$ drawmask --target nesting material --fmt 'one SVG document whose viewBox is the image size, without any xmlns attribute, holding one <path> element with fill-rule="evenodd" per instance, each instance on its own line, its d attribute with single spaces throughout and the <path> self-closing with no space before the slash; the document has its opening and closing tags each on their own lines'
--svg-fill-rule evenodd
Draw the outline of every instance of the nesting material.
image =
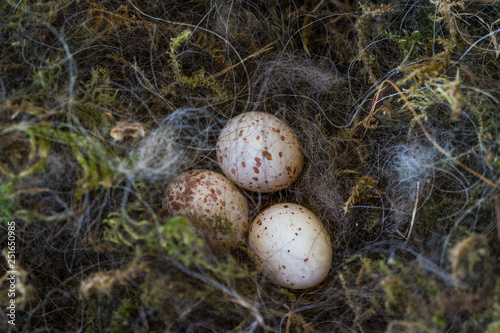
<svg viewBox="0 0 500 333">
<path fill-rule="evenodd" d="M 249 247 L 256 257 L 262 264 L 263 272 L 266 277 L 279 285 L 293 289 L 303 289 L 315 286 L 321 282 L 327 275 L 332 262 L 332 247 L 330 239 L 326 230 L 319 219 L 308 209 L 297 204 L 289 203 L 282 203 L 271 206 L 264 210 L 256 217 L 251 226 L 249 236 Z"/>
<path fill-rule="evenodd" d="M 116 123 L 115 127 L 110 131 L 110 136 L 116 141 L 121 141 L 128 137 L 134 138 L 139 137 L 145 137 L 145 131 L 143 126 L 137 122 L 131 123 L 125 121 L 121 121 Z"/>
<path fill-rule="evenodd" d="M 163 197 L 163 207 L 169 217 L 178 216 L 184 216 L 192 223 L 198 233 L 209 242 L 213 251 L 218 252 L 232 250 L 242 241 L 246 238 L 249 221 L 249 207 L 245 198 L 237 187 L 222 175 L 212 171 L 198 169 L 184 172 L 172 181 L 167 187 Z"/>
<path fill-rule="evenodd" d="M 283 189 L 291 185 L 300 176 L 304 163 L 304 157 L 299 139 L 290 127 L 280 119 L 270 114 L 262 112 L 253 112 L 242 114 L 230 120 L 220 133 L 217 145 L 217 159 L 222 170 L 228 178 L 242 188 L 252 191 L 267 193 Z"/>
</svg>

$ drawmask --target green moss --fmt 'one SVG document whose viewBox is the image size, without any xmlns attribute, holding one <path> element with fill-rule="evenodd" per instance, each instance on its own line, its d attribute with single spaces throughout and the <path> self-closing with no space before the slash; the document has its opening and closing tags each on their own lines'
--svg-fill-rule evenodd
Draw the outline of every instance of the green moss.
<svg viewBox="0 0 500 333">
<path fill-rule="evenodd" d="M 39 161 L 30 168 L 22 172 L 21 176 L 37 171 L 44 166 L 49 154 L 49 143 L 53 142 L 69 146 L 76 160 L 82 168 L 82 172 L 80 177 L 76 184 L 79 189 L 76 193 L 77 197 L 87 191 L 100 187 L 109 187 L 115 177 L 121 175 L 116 173 L 121 165 L 122 161 L 115 156 L 108 147 L 90 137 L 45 126 L 31 126 L 27 124 L 20 124 L 9 129 L 25 131 L 29 135 L 32 146 L 32 151 L 37 152 L 40 157 Z"/>
<path fill-rule="evenodd" d="M 99 133 L 101 137 L 107 137 L 114 122 L 114 120 L 110 112 L 114 106 L 118 93 L 118 89 L 113 89 L 110 84 L 111 80 L 108 70 L 100 66 L 90 70 L 90 77 L 88 81 L 83 83 L 81 88 L 82 92 L 79 97 L 75 101 L 73 105 L 77 112 L 78 116 L 81 120 L 83 126 L 87 129 L 93 130 L 94 133 Z"/>
<path fill-rule="evenodd" d="M 116 211 L 109 214 L 107 218 L 103 220 L 105 227 L 105 232 L 104 239 L 113 243 L 122 244 L 127 246 L 131 246 L 137 242 L 137 241 L 145 238 L 141 233 L 141 231 L 145 231 L 143 227 L 151 224 L 147 221 L 135 221 L 128 216 L 123 216 L 120 211 Z"/>
<path fill-rule="evenodd" d="M 16 202 L 15 187 L 12 179 L 7 181 L 0 186 L 0 224 L 9 222 L 13 220 L 13 214 L 16 209 Z"/>
<path fill-rule="evenodd" d="M 399 32 L 394 34 L 386 31 L 383 31 L 380 26 L 381 33 L 392 41 L 396 43 L 402 54 L 404 59 L 408 59 L 410 61 L 423 55 L 422 50 L 422 46 L 425 44 L 419 30 L 409 31 L 404 29 Z"/>
<path fill-rule="evenodd" d="M 117 310 L 112 313 L 110 326 L 106 328 L 105 332 L 110 333 L 122 333 L 136 332 L 139 328 L 137 324 L 135 319 L 138 317 L 137 312 L 138 304 L 138 300 L 136 297 L 132 297 L 123 300 L 121 305 L 118 310 Z"/>
<path fill-rule="evenodd" d="M 374 260 L 360 256 L 349 260 L 344 272 L 342 279 L 350 297 L 350 306 L 355 312 L 357 325 L 362 328 L 363 323 L 380 311 L 379 307 L 383 305 L 387 316 L 392 319 L 388 322 L 388 332 L 397 332 L 403 327 L 414 327 L 423 332 L 440 332 L 446 325 L 446 288 L 430 277 L 417 261 L 407 262 L 402 262 L 391 257 Z M 348 267 L 356 263 L 362 264 L 357 271 L 352 271 Z M 365 298 L 369 289 L 371 297 L 369 299 Z"/>
<path fill-rule="evenodd" d="M 405 302 L 408 296 L 406 290 L 409 288 L 405 284 L 400 277 L 394 276 L 390 276 L 385 278 L 381 282 L 381 286 L 384 293 L 384 300 L 386 311 L 390 314 L 394 314 L 395 312 L 399 312 L 403 310 L 403 302 Z"/>
<path fill-rule="evenodd" d="M 477 333 L 481 332 L 494 333 L 499 332 L 500 312 L 500 298 L 498 293 L 500 290 L 500 283 L 495 280 L 495 288 L 488 294 L 489 298 L 484 295 L 480 296 L 483 301 L 485 301 L 484 307 L 479 311 L 475 311 L 463 324 L 461 332 L 466 333 L 472 332 Z M 476 301 L 471 299 L 470 301 L 474 302 Z"/>
<path fill-rule="evenodd" d="M 178 50 L 182 44 L 192 37 L 192 33 L 189 29 L 185 31 L 171 39 L 169 52 L 170 62 L 175 80 L 182 85 L 192 89 L 201 88 L 205 88 L 211 90 L 216 98 L 220 101 L 225 101 L 229 98 L 229 94 L 221 88 L 217 82 L 212 77 L 208 77 L 204 69 L 197 70 L 189 76 L 182 73 L 181 64 L 178 59 Z"/>
</svg>

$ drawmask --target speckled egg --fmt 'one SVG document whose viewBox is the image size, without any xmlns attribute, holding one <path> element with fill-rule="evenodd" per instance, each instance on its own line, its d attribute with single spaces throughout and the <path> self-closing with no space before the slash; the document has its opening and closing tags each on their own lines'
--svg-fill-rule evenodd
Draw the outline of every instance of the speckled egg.
<svg viewBox="0 0 500 333">
<path fill-rule="evenodd" d="M 283 203 L 270 206 L 261 212 L 254 220 L 250 228 L 248 243 L 250 249 L 257 260 L 261 262 L 264 275 L 278 285 L 293 289 L 303 289 L 315 286 L 321 282 L 328 274 L 332 261 L 332 246 L 328 233 L 320 220 L 308 209 L 300 205 L 291 203 Z"/>
<path fill-rule="evenodd" d="M 221 132 L 217 144 L 217 159 L 222 170 L 228 178 L 242 188 L 252 191 L 267 193 L 283 189 L 291 185 L 300 176 L 304 163 L 304 157 L 298 137 L 286 123 L 271 114 L 263 112 L 250 112 L 241 114 L 228 122 Z"/>
<path fill-rule="evenodd" d="M 167 187 L 164 194 L 162 203 L 168 217 L 183 216 L 189 220 L 199 235 L 205 238 L 214 252 L 219 252 L 234 249 L 238 243 L 244 240 L 248 232 L 249 216 L 249 206 L 244 196 L 234 184 L 221 174 L 208 170 L 197 169 L 185 172 L 174 179 Z"/>
</svg>

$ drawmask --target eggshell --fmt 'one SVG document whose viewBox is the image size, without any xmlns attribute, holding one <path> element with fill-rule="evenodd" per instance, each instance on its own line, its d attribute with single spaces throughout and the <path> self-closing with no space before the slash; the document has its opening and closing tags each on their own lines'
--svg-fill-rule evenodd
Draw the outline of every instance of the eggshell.
<svg viewBox="0 0 500 333">
<path fill-rule="evenodd" d="M 304 157 L 299 139 L 290 127 L 280 119 L 270 114 L 263 112 L 242 113 L 229 121 L 220 133 L 217 145 L 217 159 L 224 174 L 232 181 L 242 188 L 252 191 L 267 193 L 277 191 L 288 187 L 300 176 L 304 163 Z"/>
<path fill-rule="evenodd" d="M 168 217 L 183 216 L 190 220 L 197 233 L 205 238 L 214 252 L 234 249 L 238 243 L 245 239 L 248 233 L 249 215 L 249 207 L 245 198 L 237 187 L 221 174 L 208 170 L 197 169 L 183 173 L 173 180 L 167 187 L 164 194 L 162 203 Z"/>
<path fill-rule="evenodd" d="M 329 235 L 319 219 L 308 208 L 292 203 L 283 203 L 271 206 L 262 211 L 254 220 L 250 228 L 248 244 L 250 249 L 257 259 L 261 262 L 264 275 L 276 284 L 293 289 L 303 289 L 315 286 L 321 282 L 328 274 L 332 260 L 332 247 Z"/>
</svg>

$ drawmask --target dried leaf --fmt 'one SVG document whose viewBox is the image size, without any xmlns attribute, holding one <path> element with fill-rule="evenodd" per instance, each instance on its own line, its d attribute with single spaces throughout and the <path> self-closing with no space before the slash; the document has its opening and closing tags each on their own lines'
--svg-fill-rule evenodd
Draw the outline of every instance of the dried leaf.
<svg viewBox="0 0 500 333">
<path fill-rule="evenodd" d="M 116 141 L 120 141 L 127 137 L 131 137 L 135 138 L 139 136 L 144 137 L 145 133 L 143 126 L 137 122 L 133 123 L 129 123 L 125 121 L 119 121 L 115 126 L 110 132 L 110 134 Z"/>
</svg>

